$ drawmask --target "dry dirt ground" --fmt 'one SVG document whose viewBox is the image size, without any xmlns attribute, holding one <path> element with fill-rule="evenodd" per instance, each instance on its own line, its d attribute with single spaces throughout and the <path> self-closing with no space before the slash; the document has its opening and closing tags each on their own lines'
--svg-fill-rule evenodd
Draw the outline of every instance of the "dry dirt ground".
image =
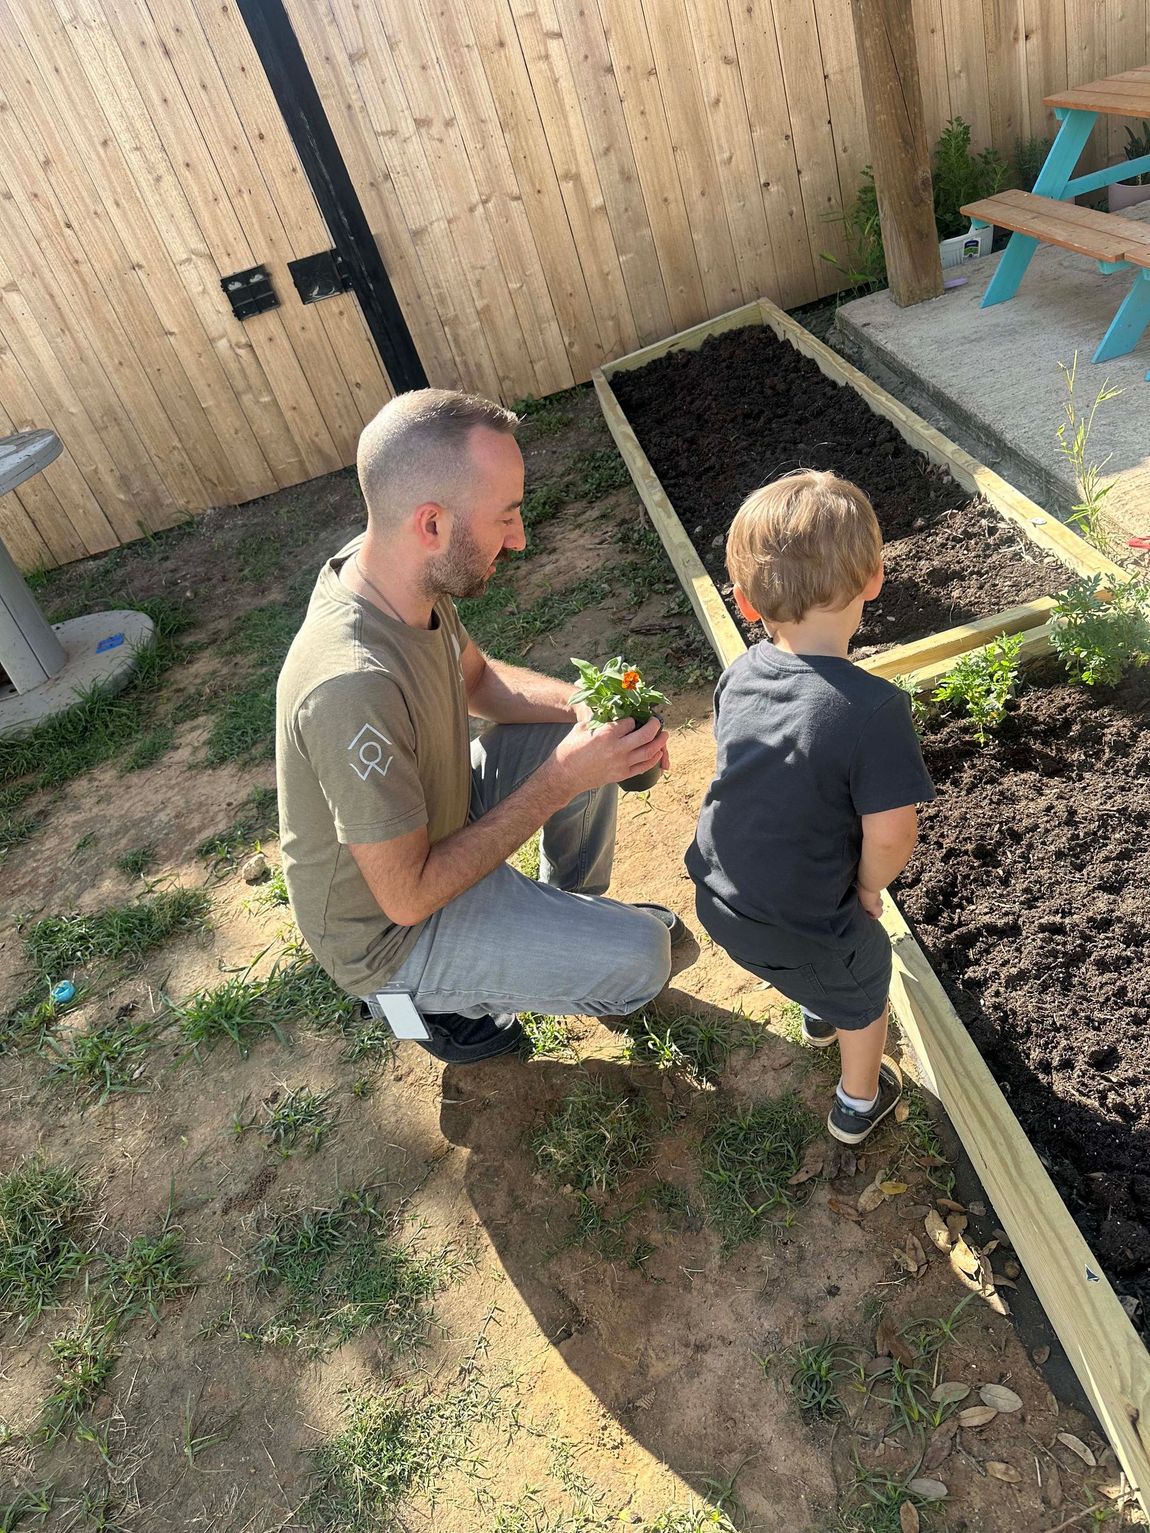
<svg viewBox="0 0 1150 1533">
<path fill-rule="evenodd" d="M 589 1533 L 626 1526 L 675 1533 L 701 1528 L 1028 1533 L 1123 1519 L 1104 1493 L 1118 1473 L 1089 1421 L 1057 1402 L 1010 1322 L 971 1294 L 924 1226 L 935 1215 L 963 1220 L 920 1102 L 860 1157 L 832 1156 L 819 1130 L 834 1067 L 800 1048 L 783 1007 L 705 942 L 690 944 L 641 1041 L 585 1018 L 538 1024 L 540 1055 L 443 1070 L 415 1047 L 360 1037 L 329 996 L 261 1026 L 253 981 L 283 972 L 291 922 L 268 883 L 248 885 L 239 867 L 260 846 L 275 870 L 276 842 L 248 798 L 274 781 L 266 751 L 267 691 L 314 569 L 361 521 L 354 481 L 346 472 L 198 522 L 194 527 L 38 581 L 40 599 L 53 613 L 164 598 L 186 605 L 188 650 L 132 708 L 152 763 L 125 770 L 130 750 L 10 806 L 0 900 L 2 1056 L 0 1303 L 0 1526 L 152 1530 L 434 1529 L 436 1533 Z M 681 858 L 712 763 L 707 660 L 669 569 L 649 538 L 587 390 L 532 415 L 525 428 L 536 547 L 467 618 L 478 638 L 507 657 L 562 671 L 572 653 L 599 660 L 622 648 L 672 690 L 673 773 L 648 796 L 623 803 L 614 892 L 692 911 Z M 28 940 L 45 918 L 136 905 L 177 889 L 207 891 L 209 919 L 138 956 L 29 979 Z M 93 1257 L 23 1326 L 11 1187 L 29 1161 L 79 1172 L 86 1192 L 69 1232 Z M 801 1128 L 770 1194 L 747 1184 L 760 1152 L 716 1171 L 715 1135 L 784 1100 Z M 321 1246 L 343 1196 L 375 1196 L 365 1269 L 348 1277 L 338 1237 L 308 1266 L 293 1298 L 266 1237 L 307 1223 L 296 1253 Z M 553 1177 L 537 1144 L 589 1082 L 599 1086 L 601 1143 Z M 114 1306 L 109 1356 L 85 1386 L 55 1337 L 102 1322 Z M 192 1023 L 229 985 L 249 1002 L 237 1046 L 220 1024 L 191 1052 Z M 323 1100 L 296 1144 L 271 1142 L 270 1121 L 306 1087 Z M 603 1170 L 614 1111 L 641 1127 L 619 1150 L 615 1186 L 578 1185 Z M 29 1009 L 58 977 L 80 981 L 79 1005 L 30 1022 Z M 50 1436 L 51 1398 L 72 1383 L 75 1412 Z M 386 1263 L 424 1283 L 379 1298 Z M 248 814 L 248 824 L 210 855 L 196 849 Z M 993 1215 L 971 1208 L 972 1228 L 989 1241 Z M 741 1242 L 731 1235 L 732 1208 L 755 1232 Z M 1001 1275 L 1016 1271 L 1003 1244 L 991 1256 Z"/>
</svg>

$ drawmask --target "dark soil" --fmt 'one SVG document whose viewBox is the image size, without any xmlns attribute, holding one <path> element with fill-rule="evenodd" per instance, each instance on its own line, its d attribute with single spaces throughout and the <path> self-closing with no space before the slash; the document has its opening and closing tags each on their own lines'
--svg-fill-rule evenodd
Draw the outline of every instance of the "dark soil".
<svg viewBox="0 0 1150 1533">
<path fill-rule="evenodd" d="M 1150 672 L 1134 673 L 1117 688 L 1096 692 L 1067 684 L 1052 672 L 1030 677 L 995 741 L 981 749 L 956 719 L 927 730 L 923 754 L 940 793 L 922 812 L 921 850 L 898 886 L 899 901 L 958 1011 L 1117 1291 L 1141 1301 L 1135 1319 L 1145 1330 L 1150 1322 L 1150 964 Z"/>
<path fill-rule="evenodd" d="M 741 501 L 751 490 L 797 467 L 829 469 L 859 484 L 872 500 L 884 534 L 887 577 L 881 596 L 866 608 L 854 651 L 858 655 L 911 640 L 1063 590 L 1071 577 L 1063 564 L 1034 546 L 984 502 L 970 499 L 949 475 L 916 452 L 850 388 L 831 383 L 813 363 L 763 326 L 750 326 L 707 340 L 699 350 L 670 353 L 637 371 L 616 373 L 611 384 L 682 522 L 748 642 L 763 638 L 761 626 L 745 624 L 732 603 L 724 559 L 725 534 Z"/>
</svg>

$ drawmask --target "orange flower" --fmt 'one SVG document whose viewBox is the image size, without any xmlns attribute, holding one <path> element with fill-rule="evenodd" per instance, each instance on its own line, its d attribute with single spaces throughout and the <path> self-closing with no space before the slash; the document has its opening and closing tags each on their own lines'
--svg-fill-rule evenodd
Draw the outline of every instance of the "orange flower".
<svg viewBox="0 0 1150 1533">
<path fill-rule="evenodd" d="M 624 672 L 621 685 L 624 690 L 631 690 L 636 688 L 641 680 L 640 674 L 637 670 L 631 669 Z"/>
</svg>

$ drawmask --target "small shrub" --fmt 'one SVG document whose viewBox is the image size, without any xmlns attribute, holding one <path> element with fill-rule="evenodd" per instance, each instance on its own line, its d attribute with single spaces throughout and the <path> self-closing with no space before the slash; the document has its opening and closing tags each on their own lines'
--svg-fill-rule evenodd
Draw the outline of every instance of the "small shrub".
<svg viewBox="0 0 1150 1533">
<path fill-rule="evenodd" d="M 1074 583 L 1055 606 L 1051 644 L 1072 680 L 1087 685 L 1115 686 L 1128 669 L 1146 664 L 1150 657 L 1150 584 L 1132 581 L 1116 589 L 1108 602 L 1099 597 L 1100 576 Z"/>
<path fill-rule="evenodd" d="M 988 743 L 991 732 L 999 727 L 1005 715 L 1006 705 L 1014 690 L 1023 635 L 1002 636 L 984 648 L 962 656 L 933 693 L 934 701 L 960 704 L 975 726 L 975 738 L 983 745 Z"/>
<path fill-rule="evenodd" d="M 996 194 L 1006 184 L 1009 168 L 998 151 L 990 147 L 974 155 L 971 150 L 971 128 L 959 115 L 947 123 L 935 148 L 932 171 L 935 218 L 939 238 L 944 239 L 965 233 L 971 220 L 961 212 L 962 205 Z"/>
</svg>

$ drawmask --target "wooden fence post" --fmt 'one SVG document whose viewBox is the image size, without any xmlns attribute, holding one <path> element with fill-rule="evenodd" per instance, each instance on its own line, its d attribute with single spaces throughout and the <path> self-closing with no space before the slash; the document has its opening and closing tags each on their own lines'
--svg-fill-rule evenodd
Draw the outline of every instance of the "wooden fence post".
<svg viewBox="0 0 1150 1533">
<path fill-rule="evenodd" d="M 852 12 L 891 298 L 902 307 L 941 295 L 942 281 L 938 238 L 934 218 L 929 153 L 925 133 L 911 0 L 852 0 Z"/>
</svg>

